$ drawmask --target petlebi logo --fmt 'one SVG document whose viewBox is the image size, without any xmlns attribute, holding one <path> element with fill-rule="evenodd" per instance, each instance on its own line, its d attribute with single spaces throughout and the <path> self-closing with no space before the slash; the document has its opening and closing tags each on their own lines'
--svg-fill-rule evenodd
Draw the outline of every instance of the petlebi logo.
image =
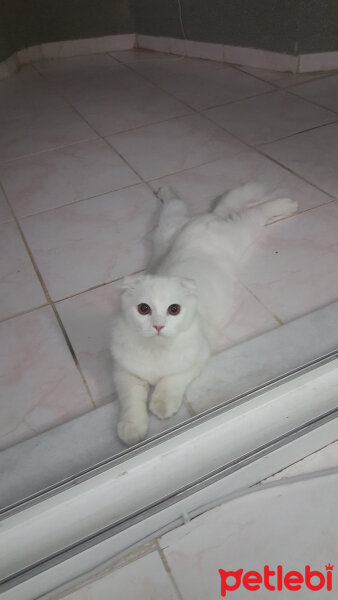
<svg viewBox="0 0 338 600">
<path fill-rule="evenodd" d="M 319 591 L 324 589 L 328 591 L 332 591 L 332 573 L 334 566 L 330 563 L 325 566 L 326 571 L 315 570 L 309 565 L 305 566 L 304 572 L 293 570 L 285 572 L 281 564 L 272 570 L 269 565 L 265 565 L 262 573 L 255 571 L 246 571 L 239 569 L 235 571 L 227 571 L 219 568 L 219 572 L 221 579 L 221 597 L 227 596 L 229 592 L 234 592 L 242 587 L 249 591 L 256 591 L 264 588 L 270 591 L 281 591 L 283 590 L 296 591 L 306 588 L 312 591 Z"/>
</svg>

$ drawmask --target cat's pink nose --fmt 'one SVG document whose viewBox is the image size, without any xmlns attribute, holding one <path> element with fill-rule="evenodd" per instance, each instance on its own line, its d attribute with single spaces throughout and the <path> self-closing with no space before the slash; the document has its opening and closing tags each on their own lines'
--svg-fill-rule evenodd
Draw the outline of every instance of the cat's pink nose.
<svg viewBox="0 0 338 600">
<path fill-rule="evenodd" d="M 162 330 L 164 326 L 156 325 L 152 326 L 155 328 L 158 333 L 159 334 L 161 330 Z"/>
</svg>

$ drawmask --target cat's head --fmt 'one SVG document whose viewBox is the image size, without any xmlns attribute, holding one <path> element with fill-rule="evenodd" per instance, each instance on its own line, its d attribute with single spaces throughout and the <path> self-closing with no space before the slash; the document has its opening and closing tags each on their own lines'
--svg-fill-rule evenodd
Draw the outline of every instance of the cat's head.
<svg viewBox="0 0 338 600">
<path fill-rule="evenodd" d="M 190 326 L 196 314 L 197 300 L 197 294 L 194 282 L 190 280 L 177 277 L 165 277 L 153 275 L 139 275 L 125 278 L 122 283 L 124 290 L 121 296 L 121 306 L 125 321 L 143 337 L 173 337 Z"/>
</svg>

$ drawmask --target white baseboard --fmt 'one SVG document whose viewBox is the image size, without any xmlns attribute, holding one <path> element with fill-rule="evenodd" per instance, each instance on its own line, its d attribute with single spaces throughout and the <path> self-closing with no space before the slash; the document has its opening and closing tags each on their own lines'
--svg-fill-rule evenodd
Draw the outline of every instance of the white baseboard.
<svg viewBox="0 0 338 600">
<path fill-rule="evenodd" d="M 303 73 L 338 69 L 338 51 L 298 55 L 299 56 L 245 47 L 225 45 L 157 36 L 152 36 L 132 33 L 84 39 L 52 42 L 26 48 L 15 53 L 0 64 L 0 80 L 9 76 L 24 64 L 28 64 L 41 59 L 68 57 L 114 51 L 128 50 L 137 47 L 181 56 L 185 56 L 260 68 L 278 71 L 298 72 Z"/>
<path fill-rule="evenodd" d="M 7 77 L 16 71 L 21 65 L 28 64 L 43 59 L 60 58 L 84 55 L 100 53 L 112 51 L 118 51 L 131 49 L 135 46 L 136 34 L 132 33 L 130 34 L 123 34 L 76 40 L 70 40 L 46 43 L 22 49 L 15 53 L 7 59 L 0 63 L 0 79 Z"/>
<path fill-rule="evenodd" d="M 298 56 L 258 49 L 236 46 L 209 43 L 172 38 L 160 37 L 136 34 L 137 47 L 163 52 L 207 59 L 216 61 L 242 65 L 277 71 L 306 72 L 324 71 L 338 69 L 338 52 L 328 52 L 298 55 Z"/>
</svg>

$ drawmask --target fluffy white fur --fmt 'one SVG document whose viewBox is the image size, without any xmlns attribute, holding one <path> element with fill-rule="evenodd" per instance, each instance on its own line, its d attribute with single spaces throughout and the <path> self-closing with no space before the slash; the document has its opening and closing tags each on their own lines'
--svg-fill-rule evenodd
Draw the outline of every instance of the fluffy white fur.
<svg viewBox="0 0 338 600">
<path fill-rule="evenodd" d="M 254 184 L 247 184 L 220 197 L 212 211 L 193 218 L 188 218 L 186 206 L 169 188 L 160 188 L 158 195 L 164 204 L 157 227 L 153 234 L 153 250 L 151 260 L 145 274 L 126 278 L 123 283 L 124 290 L 121 296 L 120 308 L 114 318 L 111 350 L 114 360 L 114 381 L 121 409 L 118 431 L 119 437 L 128 445 L 137 443 L 146 437 L 148 426 L 147 404 L 150 386 L 154 386 L 151 395 L 149 406 L 150 411 L 160 418 L 170 417 L 179 409 L 187 386 L 200 372 L 211 353 L 215 350 L 220 330 L 229 317 L 232 306 L 237 267 L 240 258 L 261 231 L 265 224 L 288 216 L 297 210 L 297 203 L 287 197 L 262 203 L 262 190 Z M 152 313 L 145 315 L 139 313 L 137 308 L 140 303 L 149 304 Z M 168 314 L 168 307 L 173 304 L 177 304 L 182 308 L 177 315 Z M 160 331 L 154 327 L 163 327 Z"/>
</svg>

